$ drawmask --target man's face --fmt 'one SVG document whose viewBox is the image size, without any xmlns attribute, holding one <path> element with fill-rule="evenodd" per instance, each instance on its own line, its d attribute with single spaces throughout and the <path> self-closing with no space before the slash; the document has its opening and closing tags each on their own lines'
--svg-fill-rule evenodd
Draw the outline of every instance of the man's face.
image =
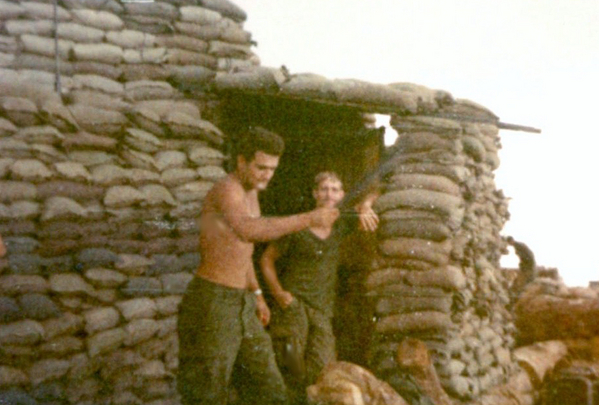
<svg viewBox="0 0 599 405">
<path fill-rule="evenodd" d="M 256 189 L 260 191 L 265 190 L 275 171 L 279 162 L 279 157 L 277 156 L 267 154 L 261 151 L 255 153 L 254 159 L 248 163 L 243 156 L 238 156 L 238 169 L 245 187 L 248 189 Z"/>
<path fill-rule="evenodd" d="M 317 189 L 313 190 L 313 195 L 316 201 L 317 208 L 318 207 L 334 208 L 344 197 L 344 192 L 342 184 L 340 181 L 332 179 L 326 179 L 320 182 Z"/>
</svg>

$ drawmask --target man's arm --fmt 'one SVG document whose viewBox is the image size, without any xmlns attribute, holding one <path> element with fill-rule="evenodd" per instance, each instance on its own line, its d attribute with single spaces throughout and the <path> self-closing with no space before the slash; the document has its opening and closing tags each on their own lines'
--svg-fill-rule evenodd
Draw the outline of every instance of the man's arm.
<svg viewBox="0 0 599 405">
<path fill-rule="evenodd" d="M 355 208 L 358 213 L 359 217 L 359 228 L 365 231 L 374 232 L 378 228 L 379 220 L 378 216 L 372 208 L 372 206 L 381 193 L 377 191 L 367 194 L 365 197 Z"/>
<path fill-rule="evenodd" d="M 248 289 L 256 294 L 257 300 L 257 315 L 263 325 L 263 326 L 267 326 L 270 320 L 270 310 L 267 305 L 259 285 L 256 275 L 255 270 L 252 265 L 248 275 Z"/>
<path fill-rule="evenodd" d="M 245 197 L 245 192 L 239 184 L 227 181 L 218 185 L 216 191 L 216 199 L 220 204 L 221 211 L 226 221 L 236 234 L 243 240 L 250 242 L 263 242 L 277 239 L 287 234 L 296 232 L 311 226 L 331 226 L 339 215 L 339 211 L 335 209 L 321 208 L 305 213 L 284 217 L 265 218 L 252 216 Z"/>
<path fill-rule="evenodd" d="M 273 296 L 281 308 L 286 308 L 293 300 L 292 294 L 284 290 L 279 281 L 275 264 L 281 254 L 275 244 L 271 243 L 265 250 L 260 260 L 260 267 L 265 280 Z"/>
</svg>

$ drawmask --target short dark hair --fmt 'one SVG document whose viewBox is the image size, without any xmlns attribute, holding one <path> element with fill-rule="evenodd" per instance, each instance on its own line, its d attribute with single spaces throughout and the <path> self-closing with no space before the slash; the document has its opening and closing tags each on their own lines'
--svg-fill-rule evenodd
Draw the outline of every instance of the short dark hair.
<svg viewBox="0 0 599 405">
<path fill-rule="evenodd" d="M 247 132 L 240 137 L 237 145 L 236 156 L 242 155 L 248 163 L 255 158 L 256 152 L 261 151 L 269 155 L 280 157 L 283 153 L 285 148 L 284 141 L 279 135 L 264 128 L 260 127 L 250 127 Z"/>
</svg>

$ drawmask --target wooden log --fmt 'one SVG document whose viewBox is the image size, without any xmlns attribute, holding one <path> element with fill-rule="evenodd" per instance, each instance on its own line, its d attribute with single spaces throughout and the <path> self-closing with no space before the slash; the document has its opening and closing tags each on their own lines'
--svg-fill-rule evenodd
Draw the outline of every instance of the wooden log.
<svg viewBox="0 0 599 405">
<path fill-rule="evenodd" d="M 554 340 L 550 341 L 538 342 L 532 345 L 518 348 L 514 352 L 514 357 L 522 368 L 527 371 L 535 387 L 539 388 L 542 384 L 546 374 L 551 371 L 558 361 L 562 359 L 568 352 L 567 346 L 561 341 Z"/>
</svg>

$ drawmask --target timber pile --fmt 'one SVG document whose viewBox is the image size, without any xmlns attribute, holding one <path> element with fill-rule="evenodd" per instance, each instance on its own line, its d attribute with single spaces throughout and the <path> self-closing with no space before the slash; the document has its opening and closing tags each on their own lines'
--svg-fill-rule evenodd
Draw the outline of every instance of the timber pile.
<svg viewBox="0 0 599 405">
<path fill-rule="evenodd" d="M 52 1 L 0 1 L 0 233 L 8 246 L 8 257 L 0 262 L 0 399 L 9 403 L 107 403 L 116 404 L 167 403 L 176 399 L 174 377 L 177 367 L 176 315 L 181 297 L 198 264 L 196 218 L 205 195 L 215 181 L 224 176 L 223 133 L 204 116 L 210 116 L 204 94 L 187 95 L 187 85 L 208 83 L 215 75 L 233 66 L 258 63 L 250 49 L 250 34 L 241 27 L 246 14 L 226 0 L 155 2 L 151 4 L 123 4 L 114 0 L 60 0 L 55 28 Z M 57 55 L 62 95 L 54 92 Z M 54 48 L 54 30 L 58 34 L 58 48 Z"/>
<path fill-rule="evenodd" d="M 514 326 L 507 308 L 509 297 L 499 264 L 501 253 L 505 246 L 499 233 L 508 217 L 507 202 L 501 191 L 496 189 L 492 174 L 499 164 L 497 152 L 500 146 L 497 127 L 489 123 L 496 119 L 489 111 L 468 101 L 457 100 L 455 104 L 440 110 L 439 115 L 446 114 L 454 119 L 431 117 L 393 117 L 391 123 L 400 135 L 390 152 L 397 154 L 397 166 L 384 182 L 384 192 L 374 205 L 381 218 L 379 251 L 380 257 L 366 280 L 367 293 L 373 297 L 376 313 L 375 338 L 371 348 L 371 365 L 388 382 L 399 369 L 394 356 L 400 341 L 407 337 L 415 337 L 425 342 L 430 351 L 442 385 L 452 397 L 464 400 L 475 398 L 492 387 L 503 383 L 513 373 L 515 366 L 511 354 L 514 343 Z M 472 118 L 483 120 L 488 123 L 472 123 Z"/>
</svg>

